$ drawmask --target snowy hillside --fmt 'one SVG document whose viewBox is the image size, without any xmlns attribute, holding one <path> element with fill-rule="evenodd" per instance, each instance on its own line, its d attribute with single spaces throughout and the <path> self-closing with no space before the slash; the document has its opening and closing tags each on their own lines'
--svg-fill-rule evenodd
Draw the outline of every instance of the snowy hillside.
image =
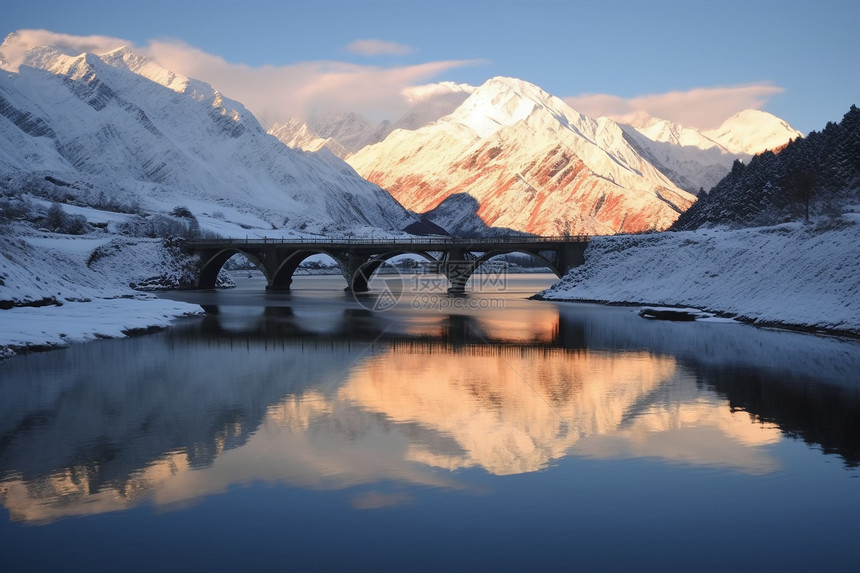
<svg viewBox="0 0 860 573">
<path fill-rule="evenodd" d="M 578 300 L 692 307 L 727 314 L 758 324 L 770 324 L 860 334 L 860 258 L 856 247 L 860 242 L 860 217 L 850 214 L 839 229 L 831 229 L 826 221 L 819 225 L 787 224 L 778 226 L 736 230 L 716 229 L 637 236 L 595 237 L 587 249 L 585 264 L 572 270 L 563 280 L 540 295 L 548 300 Z"/>
<path fill-rule="evenodd" d="M 290 149 L 264 131 L 257 121 L 242 105 L 227 98 L 207 84 L 177 75 L 123 47 L 104 54 L 66 54 L 50 46 L 30 49 L 21 67 L 0 75 L 0 183 L 7 195 L 25 189 L 63 196 L 90 205 L 99 194 L 120 205 L 139 205 L 143 211 L 166 212 L 178 205 L 185 205 L 195 214 L 219 212 L 224 218 L 255 227 L 311 232 L 352 231 L 360 227 L 400 230 L 413 220 L 384 190 L 363 180 L 347 164 Z M 17 39 L 11 34 L 0 48 L 0 53 Z"/>
<path fill-rule="evenodd" d="M 478 214 L 487 225 L 540 234 L 606 234 L 667 228 L 696 198 L 680 189 L 632 147 L 619 124 L 605 118 L 595 120 L 579 114 L 557 98 L 524 81 L 510 78 L 493 78 L 478 88 L 451 114 L 430 125 L 414 131 L 393 131 L 383 142 L 364 148 L 347 159 L 361 175 L 387 189 L 408 209 L 422 213 L 433 209 L 454 193 L 467 193 L 480 203 Z"/>
</svg>

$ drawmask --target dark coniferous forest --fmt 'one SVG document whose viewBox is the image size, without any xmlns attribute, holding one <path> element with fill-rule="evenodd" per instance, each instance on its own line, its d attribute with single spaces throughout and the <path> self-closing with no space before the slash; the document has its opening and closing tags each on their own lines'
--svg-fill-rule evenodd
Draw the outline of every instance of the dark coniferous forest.
<svg viewBox="0 0 860 573">
<path fill-rule="evenodd" d="M 769 151 L 753 157 L 747 165 L 737 160 L 730 173 L 677 219 L 671 230 L 692 230 L 707 224 L 718 224 L 739 227 L 770 225 L 793 220 L 807 220 L 811 217 L 830 216 L 837 219 L 842 210 L 860 202 L 860 110 L 853 104 L 840 123 L 829 122 L 821 132 L 811 132 L 807 137 L 794 140 L 776 153 Z"/>
</svg>

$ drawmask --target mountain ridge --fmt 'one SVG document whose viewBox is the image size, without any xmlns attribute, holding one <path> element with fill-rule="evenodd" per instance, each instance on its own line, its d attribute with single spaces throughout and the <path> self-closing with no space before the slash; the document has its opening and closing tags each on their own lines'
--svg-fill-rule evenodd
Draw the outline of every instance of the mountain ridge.
<svg viewBox="0 0 860 573">
<path fill-rule="evenodd" d="M 250 226 L 265 230 L 281 229 L 285 232 L 329 232 L 339 228 L 346 232 L 361 227 L 398 230 L 415 221 L 388 193 L 358 176 L 352 168 L 335 157 L 293 150 L 266 133 L 249 110 L 204 82 L 178 75 L 125 47 L 100 54 L 83 53 L 73 57 L 50 47 L 38 47 L 27 52 L 23 65 L 0 76 L 0 121 L 6 122 L 0 138 L 0 177 L 7 194 L 34 184 L 42 193 L 59 194 L 47 177 L 74 184 L 61 192 L 85 201 L 93 188 L 111 193 L 119 203 L 139 203 L 144 210 L 167 211 L 185 202 L 195 214 L 220 212 L 237 223 L 234 234 Z"/>
<path fill-rule="evenodd" d="M 766 112 L 755 110 L 745 110 L 729 118 L 713 130 L 700 130 L 646 115 L 630 122 L 619 124 L 630 144 L 673 183 L 684 190 L 697 195 L 708 191 L 728 173 L 735 158 L 747 160 L 757 153 L 779 147 L 802 134 L 780 119 Z M 348 159 L 360 149 L 345 150 L 339 145 L 335 127 L 338 120 L 330 115 L 327 128 L 294 118 L 270 131 L 288 145 L 308 150 L 316 150 L 324 145 L 340 157 Z M 442 113 L 438 107 L 435 114 L 425 112 L 423 123 L 414 122 L 411 127 L 401 120 L 390 125 L 388 132 L 377 130 L 378 134 L 388 135 L 396 129 L 416 130 L 438 121 L 457 109 L 449 109 L 448 114 Z M 477 87 L 457 85 L 440 88 L 441 84 L 431 84 L 427 90 L 442 89 L 459 90 L 459 97 L 474 93 Z M 544 92 L 538 86 L 526 87 L 527 82 L 513 78 L 497 77 L 490 81 L 507 81 L 518 89 Z M 485 137 L 499 125 L 487 116 L 484 124 L 471 125 Z M 373 137 L 367 137 L 368 146 L 379 142 Z M 593 121 L 606 121 L 606 118 L 597 118 Z"/>
</svg>

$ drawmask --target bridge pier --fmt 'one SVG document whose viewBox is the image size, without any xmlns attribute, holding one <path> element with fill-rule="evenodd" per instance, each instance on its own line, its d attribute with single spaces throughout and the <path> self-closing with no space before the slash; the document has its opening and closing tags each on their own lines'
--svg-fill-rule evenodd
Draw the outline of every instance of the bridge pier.
<svg viewBox="0 0 860 573">
<path fill-rule="evenodd" d="M 343 276 L 347 282 L 347 286 L 344 290 L 348 292 L 365 292 L 369 291 L 368 283 L 373 272 L 379 265 L 374 266 L 372 269 L 368 268 L 371 263 L 371 258 L 353 251 L 340 254 L 335 258 L 339 265 Z"/>
<path fill-rule="evenodd" d="M 463 249 L 453 249 L 443 255 L 442 269 L 450 284 L 448 292 L 452 294 L 461 294 L 465 293 L 465 285 L 477 267 L 477 257 L 470 252 Z"/>
</svg>

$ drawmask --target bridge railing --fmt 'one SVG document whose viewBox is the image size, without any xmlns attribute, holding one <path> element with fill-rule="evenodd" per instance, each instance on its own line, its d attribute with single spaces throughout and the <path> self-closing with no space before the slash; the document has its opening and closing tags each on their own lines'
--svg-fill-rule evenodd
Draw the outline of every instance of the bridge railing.
<svg viewBox="0 0 860 573">
<path fill-rule="evenodd" d="M 367 238 L 345 237 L 333 237 L 323 238 L 305 237 L 293 238 L 281 237 L 202 239 L 188 239 L 183 242 L 190 247 L 210 247 L 229 245 L 303 245 L 314 246 L 323 245 L 356 246 L 376 245 L 443 246 L 465 246 L 495 244 L 529 244 L 589 242 L 590 236 L 585 235 L 569 236 L 505 236 L 473 238 L 439 237 L 428 238 L 424 237 L 373 237 Z"/>
</svg>

